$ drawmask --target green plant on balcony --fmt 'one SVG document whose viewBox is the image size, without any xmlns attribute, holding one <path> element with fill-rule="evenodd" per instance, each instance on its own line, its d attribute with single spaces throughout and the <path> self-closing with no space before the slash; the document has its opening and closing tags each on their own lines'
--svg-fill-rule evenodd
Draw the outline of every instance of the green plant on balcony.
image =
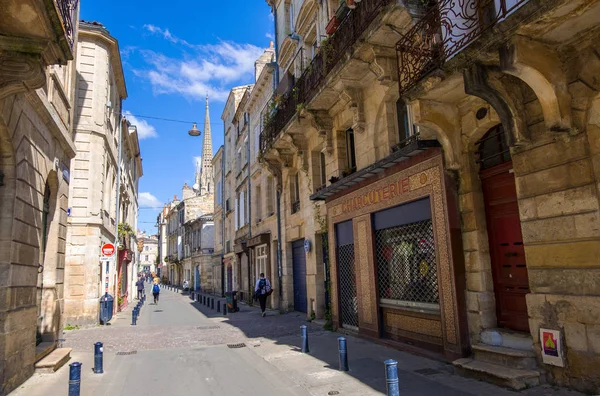
<svg viewBox="0 0 600 396">
<path fill-rule="evenodd" d="M 303 103 L 298 103 L 296 107 L 296 111 L 297 113 L 301 113 L 305 108 L 305 104 Z"/>
<path fill-rule="evenodd" d="M 118 236 L 121 237 L 133 236 L 135 233 L 129 224 L 125 223 L 119 223 L 118 226 Z"/>
</svg>

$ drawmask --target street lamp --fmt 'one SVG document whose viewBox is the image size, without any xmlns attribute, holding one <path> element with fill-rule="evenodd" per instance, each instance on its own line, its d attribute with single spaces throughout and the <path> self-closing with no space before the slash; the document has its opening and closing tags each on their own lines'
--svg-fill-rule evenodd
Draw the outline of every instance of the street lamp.
<svg viewBox="0 0 600 396">
<path fill-rule="evenodd" d="M 197 124 L 195 123 L 193 123 L 193 127 L 188 132 L 189 135 L 195 137 L 200 136 L 201 132 L 200 131 L 197 127 Z"/>
</svg>

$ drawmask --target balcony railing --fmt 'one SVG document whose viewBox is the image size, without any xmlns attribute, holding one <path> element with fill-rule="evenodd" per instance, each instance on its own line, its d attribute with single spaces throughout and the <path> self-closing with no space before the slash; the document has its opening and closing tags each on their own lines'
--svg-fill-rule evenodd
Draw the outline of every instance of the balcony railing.
<svg viewBox="0 0 600 396">
<path fill-rule="evenodd" d="M 288 92 L 275 100 L 274 104 L 266 114 L 266 121 L 260 137 L 260 148 L 262 153 L 268 151 L 279 134 L 292 118 L 300 106 L 303 106 L 313 99 L 330 73 L 350 48 L 368 27 L 383 7 L 396 2 L 396 0 L 371 0 L 360 2 L 358 6 L 347 15 L 333 35 L 322 41 L 319 52 Z"/>
<path fill-rule="evenodd" d="M 399 90 L 402 95 L 430 72 L 440 67 L 447 61 L 475 41 L 487 30 L 529 0 L 439 0 L 436 5 L 435 0 L 429 0 L 430 6 L 422 19 L 418 22 L 398 41 L 396 48 L 399 71 Z"/>
<path fill-rule="evenodd" d="M 66 35 L 69 44 L 73 49 L 75 30 L 74 32 L 75 22 L 76 24 L 74 12 L 77 8 L 78 0 L 55 0 L 56 4 L 62 20 Z"/>
</svg>

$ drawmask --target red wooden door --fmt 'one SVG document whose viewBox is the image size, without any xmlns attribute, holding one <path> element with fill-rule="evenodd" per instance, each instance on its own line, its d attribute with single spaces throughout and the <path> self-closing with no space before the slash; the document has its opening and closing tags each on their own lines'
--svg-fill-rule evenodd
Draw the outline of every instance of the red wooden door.
<svg viewBox="0 0 600 396">
<path fill-rule="evenodd" d="M 522 234 L 517 201 L 514 175 L 511 171 L 512 163 L 508 162 L 481 172 L 480 176 L 482 181 L 485 204 L 490 251 L 497 310 L 498 326 L 520 331 L 529 332 L 529 327 L 526 301 L 525 297 L 529 290 L 528 276 L 525 258 Z"/>
</svg>

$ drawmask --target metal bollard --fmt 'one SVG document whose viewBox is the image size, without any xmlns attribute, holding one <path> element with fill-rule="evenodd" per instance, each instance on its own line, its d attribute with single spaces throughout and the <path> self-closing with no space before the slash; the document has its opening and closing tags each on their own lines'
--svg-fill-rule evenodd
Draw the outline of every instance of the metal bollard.
<svg viewBox="0 0 600 396">
<path fill-rule="evenodd" d="M 223 316 L 226 316 L 227 314 L 227 303 L 224 303 L 223 306 Z"/>
<path fill-rule="evenodd" d="M 220 300 L 218 300 L 217 303 L 217 312 L 218 312 L 222 311 L 220 309 Z"/>
<path fill-rule="evenodd" d="M 215 306 L 214 301 L 215 303 L 214 298 L 211 298 L 211 309 L 213 309 L 214 311 Z"/>
<path fill-rule="evenodd" d="M 69 365 L 70 369 L 69 372 L 69 385 L 68 396 L 80 396 L 81 374 L 81 369 L 82 363 L 78 362 L 74 362 Z"/>
<path fill-rule="evenodd" d="M 102 342 L 98 342 L 94 344 L 94 367 L 93 369 L 94 373 L 98 374 L 102 374 L 103 372 L 103 344 Z"/>
<path fill-rule="evenodd" d="M 198 294 L 196 296 L 196 301 L 199 302 L 200 302 L 201 296 L 202 295 Z"/>
<path fill-rule="evenodd" d="M 385 368 L 387 396 L 400 396 L 399 383 L 398 372 L 398 368 L 397 366 L 398 362 L 392 359 L 384 361 Z"/>
<path fill-rule="evenodd" d="M 347 342 L 346 338 L 342 337 L 338 337 L 339 363 L 339 370 L 342 371 L 347 371 L 349 370 L 348 365 Z"/>
<path fill-rule="evenodd" d="M 302 352 L 305 353 L 309 353 L 308 336 L 307 331 L 307 327 L 306 325 L 302 325 L 301 327 L 300 325 L 302 340 Z"/>
<path fill-rule="evenodd" d="M 132 310 L 132 325 L 136 325 L 137 319 L 136 310 L 134 310 L 136 309 Z"/>
</svg>

